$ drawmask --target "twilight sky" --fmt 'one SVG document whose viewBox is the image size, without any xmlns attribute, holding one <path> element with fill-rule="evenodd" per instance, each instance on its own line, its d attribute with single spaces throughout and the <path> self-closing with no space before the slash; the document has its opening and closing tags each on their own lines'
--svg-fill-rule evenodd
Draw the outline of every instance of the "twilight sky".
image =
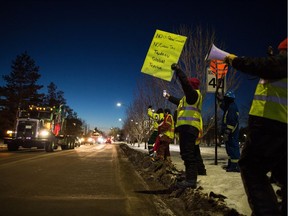
<svg viewBox="0 0 288 216">
<path fill-rule="evenodd" d="M 137 1 L 105 1 L 75 0 L 71 1 L 65 0 L 11 0 L 1 4 L 0 11 L 0 85 L 5 86 L 2 76 L 11 73 L 11 62 L 19 55 L 26 51 L 40 68 L 41 78 L 37 84 L 44 85 L 43 92 L 47 92 L 47 86 L 50 82 L 54 82 L 59 90 L 63 91 L 68 105 L 92 128 L 96 127 L 105 131 L 112 127 L 121 127 L 121 123 L 117 120 L 125 116 L 125 107 L 117 107 L 116 103 L 121 102 L 127 105 L 131 104 L 137 81 L 147 74 L 140 73 L 142 66 L 156 29 L 174 33 L 182 25 L 199 25 L 212 27 L 215 31 L 217 39 L 225 44 L 226 51 L 242 56 L 265 56 L 267 47 L 273 45 L 275 52 L 280 41 L 287 37 L 287 0 L 266 1 L 260 0 L 201 1 L 183 0 L 173 1 L 169 0 Z M 254 95 L 246 88 L 248 87 L 254 90 L 256 83 L 243 76 L 246 84 L 236 92 L 238 102 L 242 103 L 245 99 L 250 98 Z"/>
</svg>

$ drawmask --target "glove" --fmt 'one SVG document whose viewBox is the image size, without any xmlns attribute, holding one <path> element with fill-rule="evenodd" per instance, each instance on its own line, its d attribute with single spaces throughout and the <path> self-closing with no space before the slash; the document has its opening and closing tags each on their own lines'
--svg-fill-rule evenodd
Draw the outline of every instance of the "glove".
<svg viewBox="0 0 288 216">
<path fill-rule="evenodd" d="M 180 69 L 179 65 L 176 64 L 178 63 L 173 63 L 171 66 L 172 71 L 173 70 L 177 70 L 176 71 Z"/>
<path fill-rule="evenodd" d="M 148 109 L 151 109 L 153 107 L 150 105 L 149 104 Z"/>
<path fill-rule="evenodd" d="M 227 142 L 229 138 L 229 134 L 224 133 L 223 136 L 223 142 L 226 143 Z"/>
<path fill-rule="evenodd" d="M 227 129 L 225 129 L 223 136 L 223 142 L 227 142 L 229 138 L 229 136 L 231 132 L 231 130 Z"/>
<path fill-rule="evenodd" d="M 163 90 L 163 97 L 165 98 L 169 98 L 170 97 L 170 93 L 169 95 L 166 90 Z"/>
<path fill-rule="evenodd" d="M 224 62 L 227 64 L 231 65 L 232 67 L 232 62 L 237 56 L 233 54 L 229 54 L 224 58 Z"/>
</svg>

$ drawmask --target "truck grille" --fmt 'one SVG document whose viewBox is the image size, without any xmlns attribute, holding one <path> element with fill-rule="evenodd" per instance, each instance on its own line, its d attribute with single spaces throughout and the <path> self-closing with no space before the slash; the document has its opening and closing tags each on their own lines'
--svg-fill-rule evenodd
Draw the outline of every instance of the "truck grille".
<svg viewBox="0 0 288 216">
<path fill-rule="evenodd" d="M 35 138 L 37 130 L 37 126 L 36 122 L 27 120 L 28 121 L 19 121 L 18 123 L 17 132 L 17 136 L 18 138 L 27 139 Z"/>
</svg>

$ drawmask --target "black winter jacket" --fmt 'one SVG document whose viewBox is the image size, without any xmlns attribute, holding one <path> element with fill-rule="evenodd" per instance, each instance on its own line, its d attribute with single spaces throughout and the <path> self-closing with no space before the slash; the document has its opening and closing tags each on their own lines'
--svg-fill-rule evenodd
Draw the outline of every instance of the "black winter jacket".
<svg viewBox="0 0 288 216">
<path fill-rule="evenodd" d="M 286 78 L 287 76 L 287 55 L 282 55 L 278 54 L 280 55 L 265 57 L 258 58 L 244 57 L 237 57 L 232 61 L 232 65 L 235 69 L 239 70 L 244 73 L 259 77 L 265 79 L 279 79 Z"/>
</svg>

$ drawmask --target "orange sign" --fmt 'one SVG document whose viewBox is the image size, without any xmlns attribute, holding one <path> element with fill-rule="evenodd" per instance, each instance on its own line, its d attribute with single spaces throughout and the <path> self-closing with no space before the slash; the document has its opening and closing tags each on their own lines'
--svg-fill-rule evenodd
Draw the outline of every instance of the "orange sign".
<svg viewBox="0 0 288 216">
<path fill-rule="evenodd" d="M 211 60 L 210 65 L 210 69 L 215 76 L 219 79 L 223 78 L 227 73 L 228 71 L 228 65 L 221 60 Z"/>
</svg>

